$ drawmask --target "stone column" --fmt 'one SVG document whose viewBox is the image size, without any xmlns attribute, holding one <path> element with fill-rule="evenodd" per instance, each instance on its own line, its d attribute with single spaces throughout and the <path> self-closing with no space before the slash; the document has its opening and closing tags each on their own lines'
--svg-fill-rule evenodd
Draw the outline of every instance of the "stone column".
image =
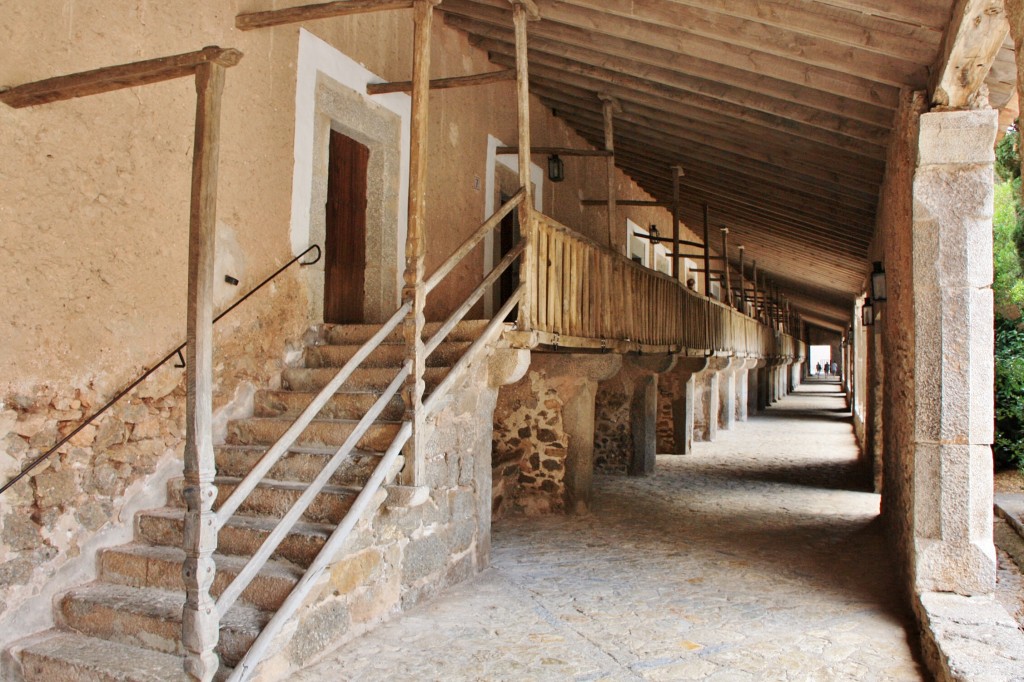
<svg viewBox="0 0 1024 682">
<path fill-rule="evenodd" d="M 609 379 L 619 371 L 623 359 L 618 355 L 562 354 L 555 353 L 533 353 L 531 370 L 543 373 L 554 388 L 562 402 L 561 412 L 562 428 L 566 436 L 566 454 L 564 476 L 564 507 L 568 513 L 585 513 L 590 506 L 592 489 L 595 423 L 595 398 L 599 382 Z"/>
<path fill-rule="evenodd" d="M 734 426 L 736 414 L 737 378 L 737 372 L 745 365 L 745 359 L 732 357 L 720 373 L 719 382 L 719 396 L 718 427 L 724 430 L 731 430 Z"/>
<path fill-rule="evenodd" d="M 756 376 L 756 374 L 752 374 L 752 370 L 756 371 L 757 366 L 760 361 L 755 358 L 746 358 L 741 368 L 737 370 L 736 389 L 737 393 L 736 402 L 736 420 L 741 421 L 747 421 L 750 409 L 751 396 L 750 389 L 750 382 L 751 376 Z M 755 381 L 755 394 L 756 392 L 756 379 Z"/>
<path fill-rule="evenodd" d="M 767 364 L 767 359 L 760 359 L 756 368 L 749 376 L 753 380 L 754 386 L 750 393 L 750 411 L 756 414 L 767 408 L 768 404 L 768 384 L 769 368 Z"/>
<path fill-rule="evenodd" d="M 660 378 L 667 385 L 675 387 L 674 394 L 667 396 L 671 403 L 671 414 L 672 450 L 662 450 L 663 454 L 676 454 L 683 455 L 692 453 L 696 375 L 707 367 L 707 357 L 677 357 L 675 365 Z"/>
<path fill-rule="evenodd" d="M 911 525 L 914 547 L 914 584 L 918 592 L 943 591 L 970 595 L 993 592 L 996 564 L 992 536 L 993 346 L 992 253 L 993 167 L 997 111 L 982 109 L 927 113 L 920 118 L 918 160 L 913 182 L 914 401 L 913 507 Z"/>
<path fill-rule="evenodd" d="M 717 437 L 719 418 L 719 399 L 721 372 L 729 364 L 730 358 L 709 357 L 707 361 L 707 367 L 694 377 L 694 382 L 693 439 L 699 442 L 713 442 Z"/>
</svg>

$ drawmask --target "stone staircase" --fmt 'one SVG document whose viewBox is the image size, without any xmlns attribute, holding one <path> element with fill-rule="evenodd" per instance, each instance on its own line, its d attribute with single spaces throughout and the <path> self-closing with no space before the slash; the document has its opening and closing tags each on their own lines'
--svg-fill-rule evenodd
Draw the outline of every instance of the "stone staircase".
<svg viewBox="0 0 1024 682">
<path fill-rule="evenodd" d="M 54 604 L 55 628 L 20 641 L 5 653 L 4 678 L 26 682 L 96 680 L 126 682 L 168 682 L 188 679 L 182 669 L 181 618 L 184 590 L 182 581 L 184 506 L 181 478 L 169 482 L 167 507 L 138 513 L 132 543 L 104 550 L 98 555 L 97 580 L 64 593 Z M 357 422 L 392 379 L 404 360 L 405 349 L 399 330 L 383 343 L 330 401 L 296 443 L 220 531 L 216 557 L 217 575 L 212 592 L 219 596 L 297 498 L 352 431 Z M 397 396 L 357 445 L 358 451 L 344 464 L 223 619 L 217 651 L 221 659 L 221 678 L 237 664 L 345 515 L 399 429 L 405 406 Z M 227 442 L 216 448 L 218 506 L 335 373 L 379 327 L 370 325 L 318 326 L 304 354 L 304 366 L 284 370 L 281 390 L 258 390 L 253 417 L 229 422 Z M 429 360 L 425 378 L 429 394 L 485 327 L 486 321 L 461 323 Z M 392 481 L 403 465 L 402 457 L 385 480 Z M 383 503 L 387 495 L 382 489 L 375 500 L 375 509 Z M 438 325 L 428 325 L 427 337 Z"/>
</svg>

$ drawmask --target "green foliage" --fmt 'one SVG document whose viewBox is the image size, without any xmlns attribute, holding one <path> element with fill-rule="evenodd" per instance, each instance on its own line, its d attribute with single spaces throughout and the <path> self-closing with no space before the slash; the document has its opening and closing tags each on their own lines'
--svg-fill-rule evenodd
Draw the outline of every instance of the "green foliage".
<svg viewBox="0 0 1024 682">
<path fill-rule="evenodd" d="M 1021 178 L 1010 182 L 999 183 L 995 187 L 995 197 L 993 223 L 993 239 L 994 277 L 993 286 L 996 309 L 1004 311 L 1010 308 L 1024 309 L 1024 265 L 1020 254 L 1024 252 L 1024 214 L 1020 206 Z"/>
<path fill-rule="evenodd" d="M 993 448 L 996 465 L 1006 467 L 1013 466 L 1024 471 L 1024 333 L 1014 322 L 997 318 L 995 338 L 995 406 L 996 436 Z"/>
<path fill-rule="evenodd" d="M 995 155 L 995 170 L 998 178 L 1005 183 L 1021 177 L 1020 144 L 1020 136 L 1016 120 L 1013 125 L 996 146 Z"/>
</svg>

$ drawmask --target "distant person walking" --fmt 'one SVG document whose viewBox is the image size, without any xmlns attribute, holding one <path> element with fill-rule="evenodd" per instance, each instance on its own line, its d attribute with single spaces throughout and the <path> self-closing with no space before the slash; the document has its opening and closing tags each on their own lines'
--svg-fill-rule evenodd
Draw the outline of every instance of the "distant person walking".
<svg viewBox="0 0 1024 682">
<path fill-rule="evenodd" d="M 837 364 L 834 360 L 831 364 L 831 374 L 836 375 L 838 375 L 838 366 Z"/>
<path fill-rule="evenodd" d="M 822 366 L 820 362 L 816 364 L 816 375 L 820 375 L 822 370 Z"/>
</svg>

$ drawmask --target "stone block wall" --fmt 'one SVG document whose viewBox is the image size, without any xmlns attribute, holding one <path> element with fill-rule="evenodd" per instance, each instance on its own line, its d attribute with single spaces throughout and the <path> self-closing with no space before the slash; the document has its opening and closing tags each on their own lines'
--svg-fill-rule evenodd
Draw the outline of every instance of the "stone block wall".
<svg viewBox="0 0 1024 682">
<path fill-rule="evenodd" d="M 565 463 L 568 450 L 568 436 L 565 432 L 562 419 L 563 402 L 556 384 L 542 373 L 530 370 L 520 381 L 501 389 L 494 415 L 493 430 L 493 514 L 496 519 L 515 509 L 539 513 L 564 511 Z"/>
<path fill-rule="evenodd" d="M 624 372 L 615 377 L 599 384 L 595 408 L 594 468 L 597 472 L 609 474 L 627 474 L 633 446 L 633 438 L 631 422 L 631 410 L 632 382 L 628 382 Z"/>
<path fill-rule="evenodd" d="M 679 377 L 673 373 L 667 373 L 659 376 L 658 387 L 657 414 L 656 430 L 657 434 L 657 452 L 670 454 L 679 452 L 675 437 L 675 421 L 673 411 L 673 401 L 680 391 L 685 390 Z"/>
</svg>

